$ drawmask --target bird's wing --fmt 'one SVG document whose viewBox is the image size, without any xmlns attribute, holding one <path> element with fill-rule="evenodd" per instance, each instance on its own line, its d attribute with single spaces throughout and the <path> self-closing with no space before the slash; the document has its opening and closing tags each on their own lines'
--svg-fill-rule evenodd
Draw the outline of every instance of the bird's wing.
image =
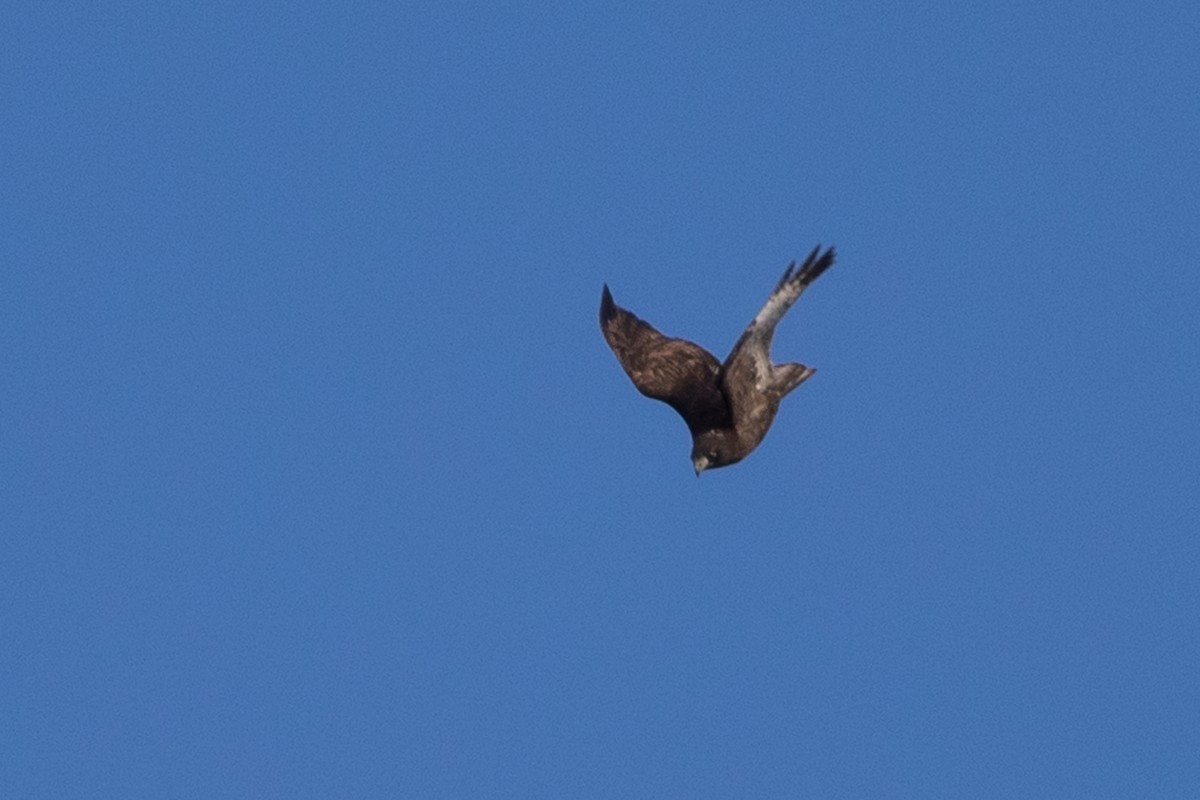
<svg viewBox="0 0 1200 800">
<path fill-rule="evenodd" d="M 833 264 L 835 257 L 835 250 L 831 247 L 818 256 L 821 245 L 817 245 L 798 269 L 794 261 L 790 264 L 766 302 L 749 326 L 743 336 L 755 334 L 770 334 L 786 312 L 793 306 L 805 289 Z"/>
<path fill-rule="evenodd" d="M 805 289 L 834 263 L 835 252 L 832 247 L 821 253 L 819 244 L 798 268 L 793 260 L 761 309 L 745 330 L 723 365 L 721 377 L 722 388 L 729 398 L 733 414 L 740 424 L 742 415 L 759 405 L 751 400 L 755 395 L 774 390 L 780 397 L 814 371 L 801 365 L 782 365 L 782 369 L 771 364 L 770 348 L 775 328 L 786 312 L 793 306 Z"/>
<path fill-rule="evenodd" d="M 681 415 L 693 433 L 729 426 L 729 409 L 718 379 L 721 363 L 708 351 L 690 341 L 666 336 L 630 312 L 616 305 L 607 286 L 604 286 L 600 309 L 600 324 L 604 337 L 638 390 L 644 395 L 667 403 Z"/>
</svg>

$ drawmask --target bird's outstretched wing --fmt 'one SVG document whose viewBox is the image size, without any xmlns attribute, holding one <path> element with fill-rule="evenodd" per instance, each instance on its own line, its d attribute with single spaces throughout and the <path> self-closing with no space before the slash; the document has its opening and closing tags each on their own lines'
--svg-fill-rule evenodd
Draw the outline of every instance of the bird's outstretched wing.
<svg viewBox="0 0 1200 800">
<path fill-rule="evenodd" d="M 835 257 L 835 250 L 831 247 L 818 256 L 821 245 L 817 245 L 798 269 L 795 261 L 791 262 L 765 304 L 747 329 L 747 334 L 753 329 L 773 330 L 776 324 L 798 299 L 805 289 L 833 264 Z"/>
<path fill-rule="evenodd" d="M 754 426 L 761 406 L 757 396 L 765 394 L 778 400 L 815 372 L 812 368 L 799 364 L 774 365 L 771 360 L 770 349 L 776 326 L 808 286 L 834 263 L 835 252 L 832 247 L 821 253 L 819 244 L 799 266 L 793 260 L 764 305 L 745 330 L 723 365 L 721 380 L 723 390 L 728 395 L 736 424 Z"/>
<path fill-rule="evenodd" d="M 709 351 L 689 341 L 666 336 L 630 312 L 616 305 L 609 290 L 605 284 L 600 309 L 600 324 L 604 337 L 638 390 L 644 395 L 667 403 L 681 415 L 693 434 L 711 429 L 728 427 L 730 423 L 729 408 L 719 383 L 720 363 Z"/>
</svg>

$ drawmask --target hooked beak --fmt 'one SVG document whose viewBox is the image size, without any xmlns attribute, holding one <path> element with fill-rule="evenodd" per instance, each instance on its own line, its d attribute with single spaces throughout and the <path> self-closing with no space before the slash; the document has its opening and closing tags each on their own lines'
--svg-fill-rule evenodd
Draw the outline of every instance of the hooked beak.
<svg viewBox="0 0 1200 800">
<path fill-rule="evenodd" d="M 707 457 L 701 456 L 693 460 L 693 466 L 696 477 L 697 477 L 708 467 L 709 463 Z"/>
</svg>

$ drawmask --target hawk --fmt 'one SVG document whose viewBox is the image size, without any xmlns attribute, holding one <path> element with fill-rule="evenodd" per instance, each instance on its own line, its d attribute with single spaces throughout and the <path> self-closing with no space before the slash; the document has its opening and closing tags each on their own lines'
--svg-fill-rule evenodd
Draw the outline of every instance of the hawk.
<svg viewBox="0 0 1200 800">
<path fill-rule="evenodd" d="M 691 458 L 696 476 L 707 469 L 729 466 L 743 459 L 757 447 L 771 426 L 782 398 L 814 374 L 815 369 L 798 363 L 773 364 L 769 353 L 775 327 L 808 286 L 834 263 L 835 251 L 831 246 L 822 253 L 819 244 L 798 268 L 794 260 L 722 364 L 707 350 L 690 341 L 666 336 L 646 322 L 616 304 L 606 284 L 603 289 L 599 315 L 602 334 L 636 387 L 645 396 L 667 403 L 683 417 L 693 438 Z"/>
</svg>

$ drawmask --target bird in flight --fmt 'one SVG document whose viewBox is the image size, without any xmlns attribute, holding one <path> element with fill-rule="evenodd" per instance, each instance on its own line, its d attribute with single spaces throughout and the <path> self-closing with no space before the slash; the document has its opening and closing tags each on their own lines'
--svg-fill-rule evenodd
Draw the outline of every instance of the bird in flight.
<svg viewBox="0 0 1200 800">
<path fill-rule="evenodd" d="M 615 302 L 605 283 L 599 313 L 602 334 L 636 387 L 645 396 L 667 403 L 683 417 L 693 438 L 691 458 L 695 473 L 733 464 L 748 456 L 762 441 L 773 421 L 782 398 L 814 374 L 815 369 L 798 363 L 773 364 L 769 353 L 775 327 L 808 286 L 834 263 L 835 253 L 832 246 L 821 253 L 819 244 L 799 266 L 793 261 L 723 363 L 705 349 L 685 339 L 668 337 Z"/>
</svg>

